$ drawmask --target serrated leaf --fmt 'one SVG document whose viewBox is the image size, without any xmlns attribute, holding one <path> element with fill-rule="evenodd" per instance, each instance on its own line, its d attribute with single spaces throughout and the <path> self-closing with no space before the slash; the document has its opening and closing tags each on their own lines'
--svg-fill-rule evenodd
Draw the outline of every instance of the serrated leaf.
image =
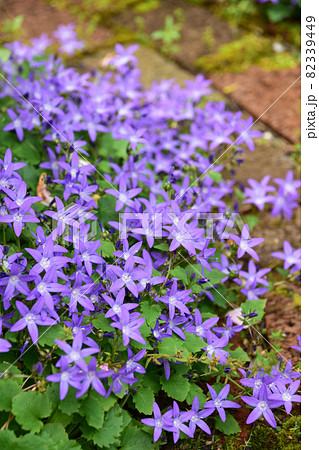
<svg viewBox="0 0 319 450">
<path fill-rule="evenodd" d="M 210 171 L 209 174 L 210 177 L 216 182 L 221 182 L 223 179 L 222 174 L 219 172 L 214 171 Z"/>
<path fill-rule="evenodd" d="M 251 325 L 256 324 L 260 322 L 264 315 L 264 311 L 266 304 L 267 300 L 258 299 L 260 300 L 253 300 L 244 302 L 241 306 L 243 313 L 243 314 L 248 315 L 253 312 L 257 312 L 258 314 L 256 317 L 250 318 L 247 317 L 246 319 Z"/>
<path fill-rule="evenodd" d="M 114 407 L 106 414 L 104 424 L 103 422 L 103 427 L 95 432 L 92 437 L 94 444 L 100 447 L 107 447 L 115 442 L 119 436 L 122 430 L 123 424 L 123 419 L 120 412 L 118 408 Z"/>
<path fill-rule="evenodd" d="M 231 358 L 239 361 L 244 362 L 250 361 L 250 359 L 248 355 L 242 348 L 239 347 L 234 350 L 230 350 Z"/>
<path fill-rule="evenodd" d="M 103 313 L 101 314 L 98 315 L 98 316 L 91 320 L 92 325 L 97 329 L 101 329 L 103 331 L 109 332 L 114 331 L 114 328 L 110 325 L 111 321 L 110 319 L 103 317 L 106 315 Z"/>
<path fill-rule="evenodd" d="M 190 387 L 190 383 L 186 377 L 182 377 L 179 373 L 170 376 L 168 381 L 163 374 L 160 380 L 161 382 L 162 388 L 168 395 L 170 397 L 181 402 L 185 400 L 188 394 Z"/>
<path fill-rule="evenodd" d="M 9 380 L 1 380 L 0 385 L 0 411 L 11 411 L 12 407 L 12 400 L 14 396 L 21 392 L 21 388 L 17 383 L 12 380 L 8 379 Z"/>
<path fill-rule="evenodd" d="M 121 450 L 154 450 L 159 447 L 153 441 L 152 437 L 146 433 L 142 430 L 134 426 L 130 426 L 124 430 L 121 436 Z"/>
<path fill-rule="evenodd" d="M 146 387 L 150 387 L 154 393 L 157 393 L 160 389 L 161 386 L 159 381 L 158 368 L 155 366 L 152 365 L 148 366 L 147 371 L 143 376 L 142 381 L 143 386 Z"/>
<path fill-rule="evenodd" d="M 133 401 L 138 411 L 147 415 L 148 415 L 152 414 L 153 408 L 153 404 L 155 400 L 154 394 L 151 388 L 147 387 L 140 386 L 137 391 L 134 395 L 133 397 Z"/>
<path fill-rule="evenodd" d="M 249 227 L 250 232 L 252 232 L 252 231 L 256 225 L 257 225 L 259 221 L 259 217 L 255 215 L 247 215 L 245 218 L 245 223 L 247 223 Z"/>
<path fill-rule="evenodd" d="M 51 407 L 48 395 L 46 393 L 42 393 L 31 391 L 26 391 L 20 393 L 13 398 L 12 403 L 12 412 L 16 417 L 16 421 L 21 425 L 24 430 L 30 430 L 28 431 L 38 432 L 43 426 L 43 422 L 39 419 L 49 417 L 51 411 Z"/>
<path fill-rule="evenodd" d="M 101 240 L 102 250 L 103 257 L 106 257 L 113 256 L 113 253 L 115 250 L 114 244 L 110 241 Z"/>
<path fill-rule="evenodd" d="M 156 246 L 155 244 L 154 249 L 158 249 L 162 251 L 169 251 L 169 245 L 166 243 L 162 243 L 157 245 Z"/>
<path fill-rule="evenodd" d="M 78 411 L 80 407 L 80 400 L 75 398 L 76 391 L 74 388 L 70 387 L 66 397 L 60 402 L 58 407 L 62 413 L 68 414 L 72 414 Z"/>
<path fill-rule="evenodd" d="M 186 269 L 178 266 L 171 270 L 171 274 L 173 277 L 177 277 L 180 280 L 187 286 L 189 281 L 188 280 L 188 276 L 186 272 Z"/>
<path fill-rule="evenodd" d="M 158 349 L 159 353 L 165 355 L 176 356 L 177 352 L 182 352 L 186 357 L 188 353 L 184 346 L 184 342 L 181 338 L 174 336 L 171 337 L 163 338 L 161 342 L 158 343 Z"/>
<path fill-rule="evenodd" d="M 157 319 L 160 315 L 162 311 L 160 306 L 158 305 L 150 305 L 148 301 L 142 301 L 140 304 L 141 311 L 142 313 L 142 317 L 144 317 L 149 326 L 150 325 L 154 323 L 155 323 Z"/>
<path fill-rule="evenodd" d="M 215 418 L 215 426 L 218 430 L 227 435 L 235 434 L 240 433 L 241 429 L 238 423 L 231 414 L 227 413 L 226 414 L 226 420 L 227 421 L 223 422 L 218 415 Z"/>
<path fill-rule="evenodd" d="M 206 396 L 203 391 L 199 386 L 194 383 L 190 383 L 189 391 L 186 398 L 186 401 L 188 405 L 192 405 L 193 401 L 195 396 L 197 396 L 199 401 L 200 407 L 201 409 L 206 402 Z"/>
<path fill-rule="evenodd" d="M 56 444 L 57 444 L 62 441 L 66 441 L 69 442 L 69 438 L 67 433 L 61 423 L 48 423 L 46 424 L 45 424 L 41 431 L 41 435 L 45 435 L 45 434 L 49 435 Z"/>
<path fill-rule="evenodd" d="M 12 450 L 16 450 L 17 448 L 17 437 L 16 437 L 14 432 L 11 430 L 5 429 L 7 430 L 0 430 L 0 447 L 1 449 Z"/>
<path fill-rule="evenodd" d="M 104 411 L 102 407 L 100 402 L 94 396 L 89 394 L 89 396 L 83 401 L 79 410 L 79 413 L 86 418 L 88 425 L 98 429 L 102 427 L 104 418 Z"/>
<path fill-rule="evenodd" d="M 38 344 L 42 346 L 49 345 L 47 346 L 51 346 L 54 344 L 54 340 L 57 339 L 62 339 L 65 335 L 65 333 L 63 329 L 60 325 L 55 325 L 47 327 L 41 326 L 39 328 L 39 335 Z"/>
<path fill-rule="evenodd" d="M 186 332 L 184 332 L 186 339 L 183 344 L 186 349 L 191 353 L 195 353 L 199 351 L 204 347 L 206 346 L 205 342 L 198 336 L 194 334 Z"/>
</svg>

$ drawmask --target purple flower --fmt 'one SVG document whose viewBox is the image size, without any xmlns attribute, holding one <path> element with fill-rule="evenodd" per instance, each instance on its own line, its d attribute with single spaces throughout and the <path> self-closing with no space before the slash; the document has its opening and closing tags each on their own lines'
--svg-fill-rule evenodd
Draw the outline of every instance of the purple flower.
<svg viewBox="0 0 319 450">
<path fill-rule="evenodd" d="M 22 229 L 25 223 L 38 223 L 39 219 L 34 215 L 29 213 L 30 207 L 29 202 L 25 202 L 20 208 L 16 208 L 11 211 L 10 210 L 10 214 L 0 215 L 0 223 L 13 223 L 13 226 L 15 233 L 18 237 L 21 235 Z"/>
<path fill-rule="evenodd" d="M 24 267 L 15 263 L 12 263 L 10 272 L 10 276 L 5 276 L 7 277 L 0 278 L 0 286 L 7 285 L 2 298 L 3 302 L 10 299 L 15 296 L 18 291 L 24 295 L 28 295 L 30 292 L 27 282 L 33 280 L 35 276 L 29 275 L 23 275 Z M 4 309 L 8 309 L 7 304 Z"/>
<path fill-rule="evenodd" d="M 11 343 L 4 339 L 0 338 L 0 353 L 4 353 L 9 351 L 12 345 Z"/>
<path fill-rule="evenodd" d="M 242 329 L 243 331 L 243 325 L 236 325 L 234 326 L 232 321 L 230 317 L 228 316 L 227 315 L 226 323 L 225 327 L 216 327 L 214 328 L 214 332 L 218 334 L 227 336 L 228 339 L 230 339 L 234 337 L 235 333 L 240 332 Z"/>
<path fill-rule="evenodd" d="M 262 238 L 250 238 L 249 229 L 248 225 L 246 223 L 243 227 L 241 234 L 241 237 L 234 235 L 231 234 L 230 237 L 239 247 L 237 253 L 237 257 L 240 258 L 246 253 L 247 253 L 259 262 L 259 258 L 255 250 L 253 250 L 253 247 L 263 242 L 265 240 Z"/>
<path fill-rule="evenodd" d="M 294 180 L 294 178 L 292 170 L 289 170 L 286 175 L 286 179 L 274 178 L 274 180 L 279 186 L 281 188 L 284 195 L 289 195 L 293 197 L 298 198 L 299 196 L 297 189 L 301 186 L 301 180 Z"/>
<path fill-rule="evenodd" d="M 12 122 L 6 125 L 3 129 L 3 131 L 6 131 L 15 130 L 17 134 L 19 141 L 22 141 L 24 136 L 23 128 L 23 122 L 22 118 L 17 115 L 11 108 L 7 108 L 7 112 Z"/>
<path fill-rule="evenodd" d="M 127 303 L 123 304 L 125 296 L 125 290 L 123 287 L 118 293 L 115 300 L 105 294 L 102 294 L 102 296 L 111 307 L 107 313 L 105 314 L 105 318 L 109 318 L 114 316 L 117 315 L 119 319 L 121 317 L 123 309 L 124 309 L 129 312 L 132 309 L 136 308 L 139 305 L 136 303 Z"/>
<path fill-rule="evenodd" d="M 213 387 L 207 384 L 207 386 L 211 395 L 212 399 L 203 406 L 210 409 L 212 413 L 216 408 L 221 419 L 224 423 L 226 420 L 226 414 L 224 408 L 240 408 L 240 405 L 232 401 L 226 400 L 230 389 L 230 385 L 225 385 L 221 390 L 218 395 Z"/>
<path fill-rule="evenodd" d="M 106 391 L 104 386 L 100 379 L 107 377 L 113 374 L 113 370 L 97 370 L 96 365 L 96 358 L 92 356 L 92 358 L 88 365 L 82 368 L 83 372 L 79 374 L 77 378 L 82 382 L 81 386 L 76 395 L 76 398 L 80 397 L 88 390 L 91 385 L 94 390 L 102 396 L 106 396 Z"/>
<path fill-rule="evenodd" d="M 138 297 L 138 290 L 136 284 L 133 282 L 139 280 L 143 277 L 142 276 L 139 270 L 134 268 L 134 256 L 132 255 L 126 261 L 123 269 L 118 266 L 114 266 L 112 269 L 115 274 L 119 277 L 112 285 L 109 292 L 114 292 L 119 290 L 125 286 L 136 297 Z"/>
<path fill-rule="evenodd" d="M 79 373 L 79 368 L 76 366 L 69 368 L 69 364 L 66 360 L 62 360 L 60 365 L 61 367 L 61 372 L 59 373 L 51 374 L 47 376 L 47 380 L 52 382 L 56 382 L 60 383 L 60 400 L 62 401 L 66 396 L 70 385 L 76 389 L 80 389 L 81 387 L 80 381 L 76 377 Z"/>
<path fill-rule="evenodd" d="M 100 351 L 96 348 L 92 348 L 90 347 L 82 349 L 83 336 L 81 331 L 75 335 L 73 341 L 72 346 L 61 340 L 55 340 L 55 343 L 67 354 L 62 356 L 56 365 L 58 367 L 62 366 L 63 361 L 65 361 L 69 364 L 74 362 L 81 370 L 85 371 L 87 367 L 86 363 L 84 360 L 84 358 Z"/>
<path fill-rule="evenodd" d="M 132 339 L 145 345 L 146 343 L 140 332 L 139 327 L 141 327 L 145 321 L 145 318 L 141 318 L 139 313 L 134 313 L 130 315 L 126 309 L 122 310 L 121 318 L 119 322 L 112 322 L 110 325 L 121 330 L 123 337 L 123 345 L 125 346 L 129 345 L 130 339 Z"/>
<path fill-rule="evenodd" d="M 185 314 L 190 314 L 189 309 L 185 305 L 186 302 L 191 300 L 189 295 L 192 291 L 191 289 L 187 290 L 179 291 L 177 289 L 177 281 L 174 281 L 171 288 L 165 296 L 159 298 L 160 301 L 168 305 L 169 309 L 169 318 L 173 320 L 175 313 L 175 308 L 181 312 Z"/>
<path fill-rule="evenodd" d="M 291 346 L 291 348 L 292 348 L 300 352 L 301 352 L 301 336 L 299 335 L 297 335 L 298 343 L 298 347 L 297 345 L 295 346 Z"/>
<path fill-rule="evenodd" d="M 190 428 L 185 425 L 185 422 L 189 421 L 193 415 L 193 411 L 180 412 L 178 404 L 174 401 L 173 405 L 173 409 L 172 409 L 167 412 L 169 420 L 168 421 L 168 425 L 169 431 L 173 431 L 173 439 L 175 444 L 178 440 L 180 435 L 180 431 L 186 434 L 190 437 L 193 437 L 193 433 Z"/>
<path fill-rule="evenodd" d="M 248 264 L 248 272 L 241 270 L 239 271 L 239 275 L 242 277 L 246 279 L 245 288 L 256 287 L 257 282 L 258 283 L 267 286 L 269 285 L 268 281 L 263 278 L 265 275 L 271 271 L 271 269 L 267 268 L 259 270 L 257 270 L 257 268 L 253 260 L 250 260 Z"/>
<path fill-rule="evenodd" d="M 136 372 L 141 373 L 146 373 L 145 369 L 142 365 L 137 363 L 137 361 L 139 361 L 144 357 L 146 353 L 146 349 L 144 349 L 139 352 L 135 355 L 134 355 L 132 351 L 129 347 L 127 350 L 128 354 L 128 359 L 126 362 L 125 366 L 119 370 L 119 372 L 123 371 L 126 373 L 132 373 Z"/>
<path fill-rule="evenodd" d="M 154 419 L 151 418 L 141 419 L 141 422 L 146 425 L 152 427 L 154 427 L 154 443 L 158 440 L 161 435 L 163 429 L 169 431 L 170 431 L 170 423 L 169 419 L 171 414 L 170 411 L 167 412 L 162 416 L 158 405 L 155 401 L 153 404 L 153 413 Z"/>
<path fill-rule="evenodd" d="M 211 318 L 203 322 L 202 320 L 202 316 L 199 310 L 195 308 L 195 325 L 187 327 L 187 331 L 191 333 L 193 333 L 202 338 L 207 338 L 208 333 L 209 333 L 211 328 L 218 322 L 219 318 L 220 317 L 217 317 Z M 216 331 L 216 328 L 213 330 Z"/>
<path fill-rule="evenodd" d="M 292 246 L 291 245 L 288 241 L 284 241 L 283 246 L 283 252 L 276 252 L 272 253 L 272 256 L 284 260 L 284 269 L 287 270 L 290 268 L 290 272 L 291 274 L 296 272 L 300 270 L 301 268 L 301 249 L 293 250 Z"/>
<path fill-rule="evenodd" d="M 117 198 L 118 200 L 116 203 L 115 211 L 120 211 L 124 206 L 125 205 L 131 207 L 135 206 L 134 205 L 134 201 L 131 199 L 133 198 L 141 192 L 143 190 L 140 188 L 136 188 L 128 190 L 127 191 L 127 186 L 126 181 L 122 178 L 119 183 L 119 189 L 118 191 L 114 189 L 109 189 L 105 190 L 105 192 Z"/>
<path fill-rule="evenodd" d="M 19 331 L 27 327 L 33 343 L 36 344 L 38 340 L 38 330 L 37 325 L 50 326 L 56 324 L 55 320 L 48 317 L 43 317 L 40 315 L 41 309 L 41 305 L 36 304 L 29 310 L 26 305 L 19 301 L 16 301 L 16 306 L 22 318 L 15 323 L 10 329 L 11 332 Z"/>
<path fill-rule="evenodd" d="M 207 339 L 207 346 L 202 349 L 207 351 L 207 355 L 210 359 L 215 358 L 222 364 L 226 363 L 229 353 L 226 351 L 222 349 L 227 345 L 229 340 L 227 336 L 225 334 L 220 338 L 219 338 L 212 333 L 209 333 Z"/>
<path fill-rule="evenodd" d="M 56 269 L 53 265 L 49 270 L 44 276 L 42 280 L 40 276 L 35 276 L 35 282 L 36 286 L 35 287 L 28 296 L 26 300 L 33 300 L 34 298 L 38 298 L 37 304 L 42 305 L 43 301 L 52 312 L 54 309 L 54 305 L 52 296 L 50 292 L 58 292 L 63 291 L 64 287 L 60 284 L 56 282 Z"/>
<path fill-rule="evenodd" d="M 199 411 L 199 401 L 197 396 L 195 396 L 193 402 L 191 412 L 193 412 L 193 414 L 191 418 L 189 423 L 189 427 L 192 433 L 194 434 L 196 427 L 197 426 L 207 433 L 207 434 L 211 434 L 211 431 L 207 424 L 202 420 L 212 414 L 213 410 L 211 409 L 205 409 L 201 411 Z"/>
<path fill-rule="evenodd" d="M 300 385 L 300 381 L 296 380 L 287 387 L 283 384 L 279 382 L 277 383 L 278 389 L 279 392 L 275 392 L 275 393 L 269 395 L 269 399 L 272 400 L 276 400 L 280 401 L 284 404 L 285 408 L 287 414 L 290 414 L 292 407 L 292 402 L 301 402 L 301 396 L 299 395 L 295 395 L 295 393 L 298 389 Z"/>
<path fill-rule="evenodd" d="M 272 197 L 268 195 L 267 196 L 268 192 L 272 192 L 276 190 L 273 186 L 269 186 L 268 183 L 271 177 L 267 175 L 259 182 L 253 179 L 248 179 L 248 182 L 251 188 L 245 188 L 245 194 L 246 198 L 243 203 L 251 203 L 256 205 L 261 212 L 264 208 L 266 203 L 270 203 Z"/>
<path fill-rule="evenodd" d="M 247 425 L 255 421 L 262 415 L 263 415 L 265 419 L 272 427 L 276 428 L 276 421 L 271 408 L 275 408 L 282 405 L 282 401 L 272 400 L 267 397 L 267 388 L 263 385 L 260 390 L 258 398 L 254 397 L 244 396 L 241 397 L 242 400 L 249 405 L 254 407 L 254 409 L 249 415 L 246 421 Z"/>
<path fill-rule="evenodd" d="M 77 305 L 78 303 L 82 306 L 87 310 L 92 311 L 94 310 L 94 306 L 92 302 L 86 294 L 90 292 L 94 285 L 94 283 L 87 285 L 82 285 L 82 278 L 80 273 L 77 273 L 75 282 L 72 288 L 67 285 L 61 285 L 61 295 L 70 298 L 69 309 L 71 313 L 77 311 Z"/>
</svg>

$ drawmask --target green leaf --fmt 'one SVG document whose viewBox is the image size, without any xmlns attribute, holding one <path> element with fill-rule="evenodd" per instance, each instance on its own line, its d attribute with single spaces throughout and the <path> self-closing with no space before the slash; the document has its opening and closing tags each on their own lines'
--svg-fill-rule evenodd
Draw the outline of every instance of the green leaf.
<svg viewBox="0 0 319 450">
<path fill-rule="evenodd" d="M 52 346 L 54 343 L 54 339 L 62 339 L 65 335 L 65 333 L 63 329 L 60 325 L 53 325 L 55 326 L 50 326 L 46 327 L 42 326 L 39 327 L 39 335 L 38 344 L 42 346 L 49 345 L 47 346 Z"/>
<path fill-rule="evenodd" d="M 248 355 L 242 348 L 239 347 L 234 350 L 230 350 L 231 358 L 239 361 L 244 362 L 250 361 L 250 357 Z"/>
<path fill-rule="evenodd" d="M 91 320 L 92 325 L 97 329 L 100 329 L 107 332 L 114 331 L 113 327 L 110 326 L 111 320 L 109 319 L 104 317 L 105 315 L 106 314 L 102 313 L 95 318 Z"/>
<path fill-rule="evenodd" d="M 178 266 L 171 270 L 171 272 L 172 276 L 176 277 L 180 280 L 187 286 L 189 282 L 188 280 L 188 276 L 186 272 L 186 269 Z"/>
<path fill-rule="evenodd" d="M 62 424 L 60 423 L 46 423 L 41 431 L 41 435 L 49 435 L 56 444 L 62 441 L 68 441 L 68 435 L 65 430 Z"/>
<path fill-rule="evenodd" d="M 110 241 L 101 240 L 102 248 L 103 257 L 106 257 L 113 256 L 113 253 L 115 250 L 114 244 Z"/>
<path fill-rule="evenodd" d="M 133 399 L 133 401 L 136 407 L 139 412 L 148 415 L 152 414 L 153 408 L 153 404 L 155 400 L 154 394 L 151 388 L 147 387 L 139 386 L 138 391 L 134 394 Z"/>
<path fill-rule="evenodd" d="M 141 381 L 144 387 L 150 387 L 154 393 L 156 393 L 160 390 L 161 384 L 160 386 L 158 371 L 158 367 L 151 365 L 147 367 L 147 371 L 144 375 Z"/>
<path fill-rule="evenodd" d="M 291 10 L 290 5 L 279 3 L 277 4 L 268 5 L 267 10 L 267 14 L 270 21 L 275 23 L 278 22 L 283 21 L 281 20 L 285 19 L 291 15 Z"/>
<path fill-rule="evenodd" d="M 219 172 L 210 171 L 209 174 L 210 177 L 216 182 L 221 182 L 223 179 L 222 174 Z"/>
<path fill-rule="evenodd" d="M 191 265 L 187 266 L 186 270 L 189 270 L 189 274 L 194 273 L 196 274 L 196 279 L 200 278 L 205 277 L 209 279 L 209 283 L 208 284 L 207 282 L 206 286 L 209 286 L 209 284 L 213 284 L 214 285 L 219 283 L 221 279 L 225 278 L 225 274 L 221 273 L 220 271 L 216 269 L 212 269 L 211 273 L 205 268 L 204 267 L 204 272 L 202 276 L 202 266 L 199 264 L 193 264 L 195 265 Z"/>
<path fill-rule="evenodd" d="M 1 58 L 2 62 L 6 62 L 8 61 L 11 54 L 11 51 L 8 49 L 4 47 L 1 47 L 0 50 L 0 60 Z"/>
<path fill-rule="evenodd" d="M 93 396 L 90 391 L 89 396 L 84 400 L 80 408 L 79 413 L 86 418 L 88 425 L 98 429 L 102 427 L 104 419 L 104 411 L 98 399 Z"/>
<path fill-rule="evenodd" d="M 150 325 L 156 322 L 162 311 L 160 306 L 158 305 L 151 305 L 150 306 L 149 301 L 142 301 L 140 304 L 142 315 L 145 319 L 148 324 L 149 325 Z"/>
<path fill-rule="evenodd" d="M 113 220 L 118 221 L 119 218 L 118 213 L 115 212 L 116 199 L 112 195 L 108 195 L 105 197 L 103 197 L 98 200 L 98 212 L 97 214 L 99 218 L 102 222 L 103 224 L 107 224 L 108 222 Z M 109 184 L 107 188 L 110 188 Z"/>
<path fill-rule="evenodd" d="M 27 391 L 20 393 L 13 398 L 12 405 L 12 412 L 16 417 L 16 421 L 21 425 L 24 430 L 29 430 L 34 432 L 38 432 L 43 426 L 43 422 L 39 419 L 48 417 L 51 411 L 51 407 L 48 395 L 45 393 L 36 392 L 32 391 Z"/>
<path fill-rule="evenodd" d="M 257 225 L 259 221 L 259 217 L 256 215 L 247 215 L 245 218 L 245 223 L 247 223 L 249 227 L 250 232 L 252 232 L 252 231 L 256 225 Z"/>
<path fill-rule="evenodd" d="M 134 426 L 126 427 L 121 436 L 121 447 L 120 445 L 121 450 L 154 450 L 159 447 L 155 444 L 154 444 L 151 436 L 140 429 Z"/>
<path fill-rule="evenodd" d="M 0 430 L 0 447 L 1 449 L 10 450 L 17 450 L 17 439 L 14 432 L 10 430 L 6 429 L 7 430 Z"/>
<path fill-rule="evenodd" d="M 154 248 L 157 249 L 164 251 L 169 251 L 169 245 L 166 243 L 160 243 L 162 244 L 155 245 Z"/>
<path fill-rule="evenodd" d="M 231 414 L 227 413 L 226 414 L 226 420 L 227 421 L 223 422 L 218 415 L 215 418 L 215 426 L 218 430 L 227 435 L 235 434 L 240 433 L 241 429 L 238 423 Z"/>
<path fill-rule="evenodd" d="M 248 315 L 253 312 L 257 312 L 258 316 L 251 318 L 247 318 L 247 320 L 252 325 L 260 322 L 264 315 L 264 311 L 266 304 L 267 300 L 258 299 L 260 300 L 255 300 L 247 301 L 241 305 L 242 310 L 245 315 Z"/>
<path fill-rule="evenodd" d="M 187 351 L 184 346 L 184 341 L 178 337 L 174 336 L 170 337 L 169 337 L 162 339 L 162 341 L 158 343 L 158 349 L 159 353 L 165 355 L 176 356 L 177 352 L 182 352 L 186 357 L 188 352 Z"/>
<path fill-rule="evenodd" d="M 21 390 L 20 386 L 15 382 L 13 380 L 7 379 L 9 380 L 1 380 L 0 385 L 0 411 L 11 411 L 12 407 L 12 400 L 14 396 L 18 394 Z"/>
<path fill-rule="evenodd" d="M 65 398 L 60 402 L 58 407 L 62 413 L 68 414 L 72 414 L 78 411 L 80 407 L 80 400 L 75 398 L 76 391 L 75 389 L 70 387 L 67 394 Z"/>
<path fill-rule="evenodd" d="M 123 424 L 123 419 L 121 416 L 121 412 L 114 406 L 105 416 L 105 420 L 102 427 L 94 433 L 92 438 L 94 443 L 98 446 L 102 448 L 107 447 L 115 442 L 119 436 L 122 430 Z"/>
<path fill-rule="evenodd" d="M 194 334 L 186 332 L 184 332 L 186 339 L 184 342 L 184 347 L 192 353 L 195 353 L 199 351 L 204 347 L 206 346 L 205 342 L 198 336 Z"/>
<path fill-rule="evenodd" d="M 192 405 L 193 401 L 195 396 L 197 396 L 199 401 L 200 407 L 201 409 L 203 406 L 207 400 L 206 401 L 206 396 L 200 387 L 194 383 L 190 383 L 189 391 L 186 398 L 186 401 L 188 405 Z"/>
<path fill-rule="evenodd" d="M 187 378 L 184 377 L 177 373 L 170 376 L 169 380 L 166 380 L 164 373 L 160 379 L 162 388 L 168 395 L 170 397 L 181 402 L 185 400 L 188 394 L 190 387 L 190 383 Z"/>
<path fill-rule="evenodd" d="M 126 158 L 127 156 L 127 152 L 126 152 L 129 141 L 125 140 L 120 140 L 116 139 L 116 140 L 112 137 L 111 133 L 104 133 L 101 138 L 101 141 L 99 147 L 99 154 L 102 156 L 110 156 L 118 158 Z"/>
</svg>

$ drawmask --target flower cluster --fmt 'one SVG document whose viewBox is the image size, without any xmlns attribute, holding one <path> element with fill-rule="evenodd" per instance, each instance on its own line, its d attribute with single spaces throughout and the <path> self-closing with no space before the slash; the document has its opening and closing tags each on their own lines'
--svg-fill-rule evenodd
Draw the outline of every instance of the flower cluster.
<svg viewBox="0 0 319 450">
<path fill-rule="evenodd" d="M 173 408 L 169 407 L 167 411 L 162 415 L 158 404 L 154 401 L 153 408 L 154 419 L 142 419 L 142 423 L 149 426 L 154 427 L 154 443 L 158 440 L 163 430 L 165 430 L 173 433 L 173 439 L 175 444 L 178 440 L 180 435 L 180 431 L 193 438 L 196 427 L 200 428 L 208 434 L 212 434 L 207 424 L 202 420 L 213 414 L 216 409 L 222 421 L 225 422 L 226 418 L 225 408 L 240 408 L 240 405 L 226 398 L 229 394 L 230 386 L 226 384 L 217 395 L 215 388 L 207 384 L 207 387 L 211 396 L 211 400 L 207 401 L 204 405 L 204 409 L 200 410 L 199 400 L 197 396 L 194 397 L 191 410 L 187 411 L 181 412 L 177 403 L 174 400 Z M 184 423 L 188 422 L 188 426 Z"/>
<path fill-rule="evenodd" d="M 60 59 L 51 55 L 39 57 L 45 47 L 40 39 L 30 46 L 16 42 L 10 46 L 11 56 L 0 67 L 15 90 L 5 83 L 1 94 L 10 105 L 3 131 L 4 139 L 13 139 L 11 150 L 6 148 L 0 161 L 0 224 L 4 236 L 0 251 L 0 292 L 2 299 L 0 352 L 4 353 L 5 363 L 14 359 L 14 352 L 20 351 L 19 362 L 29 370 L 25 350 L 34 348 L 37 369 L 29 376 L 42 376 L 41 384 L 59 383 L 61 402 L 75 390 L 76 399 L 95 391 L 105 398 L 131 397 L 138 411 L 146 415 L 149 408 L 138 400 L 144 393 L 154 406 L 154 419 L 142 419 L 143 423 L 154 427 L 154 439 L 158 439 L 163 429 L 172 433 L 176 443 L 181 431 L 193 437 L 196 426 L 209 433 L 209 427 L 203 420 L 216 410 L 224 423 L 226 419 L 224 408 L 237 408 L 239 404 L 227 399 L 230 387 L 227 383 L 220 391 L 207 384 L 211 399 L 199 407 L 205 392 L 192 380 L 192 364 L 196 364 L 196 372 L 205 377 L 213 367 L 220 378 L 242 366 L 243 362 L 234 363 L 232 338 L 251 326 L 251 320 L 263 316 L 257 300 L 269 289 L 268 275 L 270 268 L 261 268 L 252 260 L 260 261 L 255 248 L 264 241 L 252 236 L 246 223 L 238 233 L 229 223 L 229 215 L 239 207 L 235 192 L 236 181 L 228 167 L 215 164 L 225 148 L 237 140 L 234 155 L 255 148 L 253 139 L 261 134 L 251 128 L 252 120 L 227 110 L 224 103 L 208 101 L 201 107 L 198 103 L 210 92 L 209 82 L 199 75 L 183 89 L 171 81 L 164 81 L 146 89 L 140 84 L 134 45 L 126 49 L 118 44 L 107 72 L 81 75 L 72 68 L 66 68 Z M 281 395 L 296 401 L 297 384 L 284 389 L 280 367 L 274 367 L 274 385 L 256 401 L 282 406 L 286 404 L 270 395 Z M 162 415 L 153 395 L 149 396 L 149 382 L 154 388 L 155 380 L 160 380 L 156 393 L 161 389 L 178 402 L 187 400 L 192 410 L 180 412 L 177 402 Z M 63 45 L 63 51 L 70 53 L 76 49 L 73 26 L 61 26 L 55 35 Z M 289 177 L 285 180 L 276 180 L 282 196 L 295 196 L 298 184 Z M 241 314 L 232 319 L 228 313 L 225 325 L 220 318 L 233 303 L 242 306 Z M 297 266 L 297 255 L 285 253 L 285 264 Z M 54 330 L 52 346 L 48 352 L 46 332 Z M 225 298 L 227 288 L 239 297 L 231 303 Z M 180 391 L 171 388 L 176 379 L 183 379 Z M 18 161 L 19 150 L 23 152 L 27 165 Z M 22 77 L 20 68 L 24 63 L 27 68 Z M 24 145 L 29 145 L 33 152 L 25 152 Z"/>
<path fill-rule="evenodd" d="M 272 206 L 271 215 L 275 216 L 279 215 L 286 218 L 289 221 L 293 215 L 293 211 L 299 206 L 298 202 L 299 196 L 298 189 L 301 185 L 301 180 L 294 180 L 293 172 L 289 170 L 286 175 L 286 179 L 275 178 L 274 180 L 278 187 L 276 195 L 268 195 L 272 192 L 273 194 L 276 190 L 274 186 L 268 185 L 270 178 L 269 174 L 266 176 L 259 182 L 253 179 L 247 179 L 250 187 L 245 189 L 244 193 L 245 197 L 244 203 L 255 204 L 259 210 L 264 210 L 266 204 L 271 204 Z"/>
<path fill-rule="evenodd" d="M 301 396 L 295 394 L 299 387 L 301 381 L 295 379 L 300 377 L 300 373 L 296 372 L 292 372 L 292 363 L 288 361 L 283 372 L 279 371 L 279 366 L 273 368 L 270 374 L 260 372 L 253 376 L 249 372 L 241 371 L 245 378 L 239 381 L 244 385 L 253 388 L 253 396 L 241 396 L 243 401 L 254 408 L 247 418 L 247 424 L 254 422 L 262 415 L 265 419 L 272 427 L 276 428 L 276 421 L 273 413 L 271 409 L 284 406 L 287 414 L 290 414 L 292 407 L 292 402 L 301 402 Z"/>
</svg>

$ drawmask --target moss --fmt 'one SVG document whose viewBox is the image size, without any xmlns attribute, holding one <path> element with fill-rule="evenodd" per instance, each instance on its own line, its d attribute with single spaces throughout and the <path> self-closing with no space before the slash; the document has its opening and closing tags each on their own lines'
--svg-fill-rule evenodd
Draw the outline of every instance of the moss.
<svg viewBox="0 0 319 450">
<path fill-rule="evenodd" d="M 273 450 L 279 450 L 278 437 L 278 433 L 271 428 L 264 426 L 257 426 L 252 432 L 249 440 L 248 445 L 251 450 L 262 450 L 266 449 Z"/>
<path fill-rule="evenodd" d="M 284 422 L 282 427 L 278 434 L 278 439 L 279 449 L 288 450 L 299 450 L 301 447 L 301 416 L 295 416 L 288 419 Z"/>
<path fill-rule="evenodd" d="M 226 44 L 221 45 L 216 53 L 202 56 L 196 61 L 196 65 L 205 72 L 230 73 L 240 73 L 245 71 L 253 64 L 260 65 L 265 69 L 272 70 L 281 69 L 289 67 L 293 67 L 298 63 L 298 59 L 294 56 L 285 52 L 279 53 L 275 53 L 273 49 L 273 41 L 269 38 L 249 33 L 238 39 Z"/>
<path fill-rule="evenodd" d="M 270 57 L 266 57 L 261 59 L 257 64 L 265 70 L 278 70 L 295 67 L 298 63 L 298 61 L 292 54 L 285 52 L 281 53 L 278 53 Z"/>
</svg>

